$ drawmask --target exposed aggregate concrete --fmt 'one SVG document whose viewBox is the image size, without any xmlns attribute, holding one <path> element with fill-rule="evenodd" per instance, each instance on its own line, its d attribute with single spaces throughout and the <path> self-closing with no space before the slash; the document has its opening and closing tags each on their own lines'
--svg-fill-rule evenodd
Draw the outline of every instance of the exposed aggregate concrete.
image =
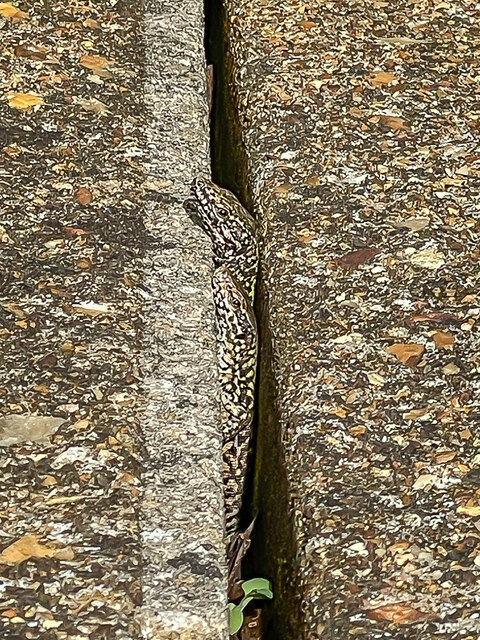
<svg viewBox="0 0 480 640">
<path fill-rule="evenodd" d="M 227 632 L 220 438 L 210 247 L 203 233 L 193 226 L 182 206 L 193 176 L 208 172 L 208 117 L 203 46 L 203 2 L 191 0 L 173 9 L 168 2 L 152 2 L 147 6 L 102 2 L 32 2 L 0 6 L 1 45 L 0 258 L 0 633 L 1 639 L 148 640 L 225 639 Z"/>
<path fill-rule="evenodd" d="M 261 376 L 258 504 L 266 541 L 263 560 L 270 569 L 276 593 L 279 638 L 477 639 L 480 635 L 479 368 L 479 235 L 480 165 L 478 79 L 479 12 L 472 2 L 326 1 L 226 0 L 225 22 L 230 51 L 229 64 L 248 163 L 251 195 L 263 234 L 262 277 L 263 350 Z M 289 557 L 278 558 L 279 550 L 287 550 L 289 535 L 293 538 Z M 288 500 L 277 490 L 284 478 Z"/>
</svg>

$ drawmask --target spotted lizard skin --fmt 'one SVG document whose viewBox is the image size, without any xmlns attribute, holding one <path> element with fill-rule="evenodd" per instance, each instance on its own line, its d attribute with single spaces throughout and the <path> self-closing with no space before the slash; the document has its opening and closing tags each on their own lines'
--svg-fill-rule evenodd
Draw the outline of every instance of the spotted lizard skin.
<svg viewBox="0 0 480 640">
<path fill-rule="evenodd" d="M 223 471 L 227 537 L 230 539 L 237 528 L 244 487 L 253 416 L 256 365 L 257 359 L 257 328 L 251 302 L 249 298 L 227 267 L 218 267 L 214 273 L 212 281 L 217 318 L 221 403 Z"/>
<path fill-rule="evenodd" d="M 226 266 L 246 291 L 253 301 L 258 264 L 258 244 L 256 224 L 254 219 L 242 205 L 233 193 L 216 185 L 209 180 L 197 178 L 192 182 L 191 191 L 196 201 L 196 210 L 200 224 L 211 239 L 214 253 L 216 266 Z"/>
<path fill-rule="evenodd" d="M 254 409 L 254 399 L 258 341 L 257 327 L 253 307 L 253 302 L 258 261 L 258 248 L 255 221 L 232 193 L 205 179 L 196 179 L 191 186 L 197 203 L 196 212 L 201 225 L 212 241 L 216 269 L 213 276 L 212 283 L 217 321 L 218 355 L 220 378 L 220 397 L 222 417 L 222 445 L 227 539 L 231 540 L 237 528 L 244 488 Z"/>
</svg>

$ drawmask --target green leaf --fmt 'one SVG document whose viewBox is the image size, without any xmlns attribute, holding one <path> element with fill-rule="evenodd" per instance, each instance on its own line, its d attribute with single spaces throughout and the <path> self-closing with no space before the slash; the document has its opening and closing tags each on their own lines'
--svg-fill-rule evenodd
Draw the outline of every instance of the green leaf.
<svg viewBox="0 0 480 640">
<path fill-rule="evenodd" d="M 244 597 L 241 601 L 237 606 L 243 611 L 248 604 L 253 600 L 255 599 L 254 597 L 250 596 L 248 597 Z"/>
<path fill-rule="evenodd" d="M 264 578 L 253 578 L 242 583 L 242 588 L 246 596 L 252 596 L 256 598 L 273 598 L 272 586 L 270 581 Z"/>
<path fill-rule="evenodd" d="M 269 580 L 262 578 L 255 578 L 250 580 L 243 582 L 242 587 L 245 595 L 239 604 L 230 603 L 228 604 L 229 616 L 229 622 L 230 634 L 233 635 L 237 633 L 241 628 L 244 620 L 243 611 L 252 600 L 262 598 L 273 598 L 272 586 Z"/>
<path fill-rule="evenodd" d="M 243 624 L 244 619 L 242 609 L 238 606 L 232 603 L 228 603 L 229 613 L 229 631 L 230 635 L 234 635 L 240 630 Z"/>
</svg>

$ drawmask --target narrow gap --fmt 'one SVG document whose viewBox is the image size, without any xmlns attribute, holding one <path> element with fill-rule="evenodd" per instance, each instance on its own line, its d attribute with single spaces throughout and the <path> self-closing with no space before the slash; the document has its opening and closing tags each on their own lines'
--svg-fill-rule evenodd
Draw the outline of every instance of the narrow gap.
<svg viewBox="0 0 480 640">
<path fill-rule="evenodd" d="M 207 64 L 209 68 L 209 77 L 213 79 L 213 101 L 210 117 L 210 142 L 212 178 L 214 182 L 232 191 L 251 212 L 246 183 L 245 169 L 247 165 L 240 137 L 240 130 L 231 116 L 233 112 L 232 98 L 229 94 L 229 84 L 227 80 L 227 66 L 225 62 L 227 53 L 223 33 L 223 9 L 222 0 L 204 0 L 205 14 L 205 47 Z M 256 456 L 251 455 L 244 496 L 244 504 L 240 517 L 240 528 L 244 529 L 250 524 L 252 517 L 252 503 L 254 491 L 254 470 L 252 462 Z M 256 415 L 253 424 L 254 434 L 256 431 Z"/>
<path fill-rule="evenodd" d="M 213 181 L 232 191 L 245 205 L 248 198 L 246 190 L 246 160 L 240 136 L 240 130 L 231 116 L 233 109 L 232 98 L 229 89 L 226 60 L 227 54 L 225 40 L 223 36 L 223 5 L 222 0 L 204 0 L 205 20 L 205 46 L 207 65 L 213 69 L 213 106 L 211 110 L 210 125 L 211 168 Z"/>
<path fill-rule="evenodd" d="M 279 421 L 275 414 L 274 381 L 271 369 L 272 357 L 264 291 L 259 277 L 255 305 L 259 328 L 259 364 L 257 374 L 257 389 L 256 408 L 253 426 L 254 440 L 247 477 L 240 523 L 242 531 L 249 525 L 255 510 L 257 516 L 250 549 L 243 563 L 243 579 L 260 576 L 268 578 L 273 582 L 274 596 L 273 606 L 268 602 L 263 603 L 263 640 L 282 640 L 299 637 L 301 603 L 295 601 L 293 535 L 290 524 L 285 521 L 288 510 L 287 482 L 283 466 L 273 461 L 281 459 Z M 237 118 L 231 80 L 229 76 L 230 62 L 224 30 L 223 0 L 204 0 L 205 18 L 205 47 L 207 64 L 213 66 L 213 104 L 210 123 L 211 169 L 214 182 L 231 190 L 251 212 L 252 204 L 248 190 L 248 164 L 241 137 L 241 127 Z"/>
<path fill-rule="evenodd" d="M 205 18 L 204 41 L 204 46 L 207 69 L 207 78 L 209 97 L 211 101 L 210 108 L 210 154 L 211 162 L 212 178 L 214 181 L 216 177 L 214 168 L 215 162 L 215 121 L 216 111 L 215 107 L 216 101 L 216 78 L 214 78 L 214 62 L 218 57 L 216 51 L 217 48 L 215 35 L 218 31 L 217 17 L 219 13 L 221 5 L 221 0 L 204 0 L 204 14 Z"/>
<path fill-rule="evenodd" d="M 242 144 L 240 127 L 235 123 L 233 97 L 231 93 L 231 85 L 228 81 L 228 66 L 226 41 L 224 36 L 222 0 L 204 0 L 205 22 L 205 49 L 210 83 L 213 77 L 213 98 L 210 116 L 210 144 L 212 180 L 218 184 L 231 190 L 251 212 L 251 204 L 247 188 L 247 178 L 246 173 L 247 163 Z M 255 467 L 258 414 L 258 374 L 256 408 L 253 425 L 253 450 L 249 458 L 249 466 L 245 485 L 243 505 L 240 515 L 240 529 L 245 531 L 253 517 L 253 506 L 255 490 Z M 242 576 L 245 580 L 255 576 L 269 577 L 262 571 L 257 569 L 258 563 L 254 561 L 256 540 L 258 536 L 254 535 L 251 547 L 243 561 Z M 261 639 L 277 640 L 277 635 L 265 630 L 268 610 L 263 622 L 264 632 Z M 262 349 L 259 343 L 259 356 Z"/>
</svg>

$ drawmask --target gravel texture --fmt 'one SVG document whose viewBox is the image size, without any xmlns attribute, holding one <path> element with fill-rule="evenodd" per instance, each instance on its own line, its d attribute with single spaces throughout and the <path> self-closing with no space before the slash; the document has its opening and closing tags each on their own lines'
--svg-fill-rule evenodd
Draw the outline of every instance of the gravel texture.
<svg viewBox="0 0 480 640">
<path fill-rule="evenodd" d="M 35 2 L 0 6 L 1 47 L 0 260 L 0 637 L 10 639 L 133 640 L 139 638 L 226 638 L 226 626 L 219 413 L 216 403 L 216 362 L 210 282 L 210 248 L 203 234 L 193 227 L 182 207 L 192 177 L 208 168 L 208 125 L 202 44 L 202 3 L 191 0 L 174 11 L 166 2 L 145 7 L 123 3 Z"/>
<path fill-rule="evenodd" d="M 480 518 L 479 357 L 479 238 L 480 166 L 478 78 L 479 13 L 471 2 L 295 2 L 227 0 L 225 17 L 230 49 L 229 61 L 249 167 L 250 191 L 263 234 L 262 279 L 263 347 L 261 377 L 258 504 L 266 538 L 265 561 L 275 582 L 279 638 L 475 639 L 479 637 Z M 286 622 L 289 601 L 302 615 L 294 624 Z M 291 554 L 278 565 L 278 552 L 287 547 Z M 286 492 L 275 491 L 283 477 Z"/>
</svg>

